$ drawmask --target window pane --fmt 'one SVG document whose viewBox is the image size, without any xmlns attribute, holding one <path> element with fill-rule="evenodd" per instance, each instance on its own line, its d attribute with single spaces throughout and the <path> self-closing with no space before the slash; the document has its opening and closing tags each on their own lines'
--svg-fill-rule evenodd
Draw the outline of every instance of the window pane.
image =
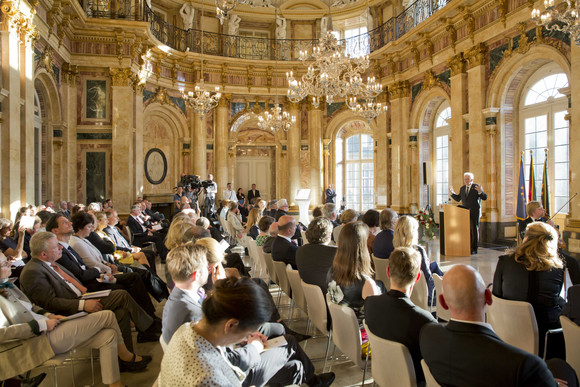
<svg viewBox="0 0 580 387">
<path fill-rule="evenodd" d="M 348 138 L 346 141 L 347 160 L 355 160 L 359 159 L 359 145 L 360 137 L 359 135 L 355 135 Z"/>
<path fill-rule="evenodd" d="M 558 146 L 554 147 L 554 159 L 556 163 L 563 162 L 567 162 L 568 160 L 568 148 L 567 144 L 562 146 Z"/>
<path fill-rule="evenodd" d="M 362 159 L 372 159 L 373 157 L 373 140 L 371 136 L 369 135 L 361 135 L 361 147 Z"/>
<path fill-rule="evenodd" d="M 562 145 L 567 145 L 569 140 L 568 131 L 568 127 L 563 127 L 565 128 L 558 129 L 554 131 L 554 144 L 555 146 Z"/>
<path fill-rule="evenodd" d="M 525 98 L 525 106 L 547 101 L 549 97 L 556 98 L 566 97 L 562 94 L 557 90 L 568 85 L 568 81 L 567 77 L 564 73 L 560 73 L 547 76 L 532 86 Z"/>
<path fill-rule="evenodd" d="M 342 138 L 338 138 L 337 136 L 335 149 L 336 151 L 336 163 L 339 163 L 343 161 L 343 142 Z"/>
</svg>

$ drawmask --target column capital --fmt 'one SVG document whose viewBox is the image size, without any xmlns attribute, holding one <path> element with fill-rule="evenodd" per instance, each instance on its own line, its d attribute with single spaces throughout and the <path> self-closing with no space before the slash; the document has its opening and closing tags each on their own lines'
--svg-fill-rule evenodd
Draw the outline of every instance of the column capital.
<svg viewBox="0 0 580 387">
<path fill-rule="evenodd" d="M 468 69 L 471 69 L 475 67 L 485 65 L 485 55 L 487 52 L 487 46 L 483 43 L 479 43 L 474 46 L 466 51 L 465 50 L 464 56 L 467 62 Z"/>
<path fill-rule="evenodd" d="M 112 86 L 133 86 L 133 74 L 130 68 L 109 68 L 109 73 L 111 77 L 112 81 Z"/>
<path fill-rule="evenodd" d="M 231 94 L 223 94 L 218 103 L 218 108 L 223 107 L 228 107 L 231 101 Z"/>
<path fill-rule="evenodd" d="M 19 37 L 22 43 L 28 46 L 31 45 L 32 41 L 38 38 L 39 34 L 37 29 L 33 22 L 33 18 L 36 11 L 34 8 L 38 3 L 36 2 L 32 2 L 32 7 L 28 8 L 28 3 L 18 1 L 2 0 L 0 3 L 0 30 L 5 31 L 13 30 Z M 26 10 L 24 5 L 26 5 Z"/>
<path fill-rule="evenodd" d="M 451 76 L 453 76 L 461 74 L 465 72 L 465 60 L 463 56 L 463 52 L 458 54 L 452 57 L 447 60 L 447 67 L 449 68 L 451 72 Z"/>
<path fill-rule="evenodd" d="M 390 97 L 391 100 L 396 99 L 407 97 L 409 97 L 410 93 L 409 81 L 405 80 L 404 81 L 400 81 L 396 82 L 390 86 L 388 86 L 388 90 Z"/>
</svg>

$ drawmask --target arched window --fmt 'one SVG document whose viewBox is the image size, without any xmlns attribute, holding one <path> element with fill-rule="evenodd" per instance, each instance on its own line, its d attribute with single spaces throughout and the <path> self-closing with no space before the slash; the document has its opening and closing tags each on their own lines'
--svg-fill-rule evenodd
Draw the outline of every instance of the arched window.
<svg viewBox="0 0 580 387">
<path fill-rule="evenodd" d="M 529 174 L 531 158 L 533 154 L 535 186 L 536 185 L 536 200 L 540 200 L 543 180 L 543 172 L 546 148 L 548 152 L 549 197 L 552 214 L 568 200 L 569 192 L 569 124 L 566 118 L 568 105 L 566 96 L 559 91 L 563 88 L 568 87 L 568 78 L 556 64 L 549 64 L 537 71 L 528 81 L 523 91 L 523 97 L 520 106 L 521 137 L 520 149 L 524 150 L 525 164 L 526 191 L 529 186 Z M 562 213 L 568 213 L 568 205 L 562 209 Z"/>
<path fill-rule="evenodd" d="M 352 135 L 344 139 L 338 135 L 336 141 L 336 186 L 337 196 L 340 200 L 344 196 L 346 200 L 346 207 L 360 211 L 365 211 L 374 207 L 374 143 L 370 134 L 361 134 Z"/>
<path fill-rule="evenodd" d="M 451 117 L 451 111 L 448 102 L 444 102 L 439 108 L 435 120 L 435 126 L 433 130 L 434 157 L 435 167 L 435 206 L 442 204 L 447 203 L 449 197 L 448 193 L 450 168 L 449 167 L 449 141 L 450 131 L 449 120 Z"/>
</svg>

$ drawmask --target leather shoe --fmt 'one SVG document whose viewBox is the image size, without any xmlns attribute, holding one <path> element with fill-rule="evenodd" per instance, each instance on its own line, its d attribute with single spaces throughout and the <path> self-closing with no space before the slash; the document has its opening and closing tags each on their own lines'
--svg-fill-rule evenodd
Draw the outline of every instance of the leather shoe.
<svg viewBox="0 0 580 387">
<path fill-rule="evenodd" d="M 335 379 L 335 375 L 334 372 L 327 372 L 329 373 L 324 373 L 316 375 L 307 383 L 310 387 L 327 387 L 331 385 Z"/>
<path fill-rule="evenodd" d="M 120 372 L 137 372 L 142 371 L 147 367 L 147 363 L 144 356 L 141 361 L 137 362 L 135 360 L 137 355 L 133 354 L 133 357 L 131 361 L 124 361 L 119 358 L 119 366 Z"/>
<path fill-rule="evenodd" d="M 309 335 L 302 334 L 295 331 L 290 328 L 282 321 L 280 323 L 282 324 L 285 330 L 285 333 L 294 337 L 299 342 L 300 342 L 308 339 L 312 337 Z"/>
<path fill-rule="evenodd" d="M 139 332 L 137 336 L 137 342 L 139 343 L 150 342 L 154 342 L 159 340 L 159 336 L 157 333 L 153 332 Z"/>
</svg>

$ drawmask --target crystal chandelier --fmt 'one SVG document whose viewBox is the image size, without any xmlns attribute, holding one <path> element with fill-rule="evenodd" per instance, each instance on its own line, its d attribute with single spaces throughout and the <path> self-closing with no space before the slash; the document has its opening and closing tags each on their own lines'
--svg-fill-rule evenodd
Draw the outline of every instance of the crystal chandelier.
<svg viewBox="0 0 580 387">
<path fill-rule="evenodd" d="M 201 79 L 198 85 L 195 86 L 194 91 L 190 91 L 186 94 L 184 87 L 180 90 L 187 105 L 194 110 L 194 112 L 202 117 L 215 107 L 216 107 L 221 97 L 219 87 L 215 87 L 215 91 L 210 91 L 206 90 L 204 80 L 203 41 L 204 37 L 203 20 L 203 0 L 202 0 L 201 19 Z"/>
<path fill-rule="evenodd" d="M 312 54 L 308 55 L 305 51 L 301 51 L 299 56 L 304 65 L 308 67 L 308 71 L 302 76 L 300 82 L 295 78 L 292 72 L 286 74 L 288 82 L 288 97 L 291 102 L 298 102 L 310 95 L 314 106 L 318 107 L 323 96 L 328 104 L 333 103 L 334 98 L 362 97 L 366 99 L 378 96 L 382 90 L 382 86 L 373 78 L 367 78 L 367 84 L 364 83 L 361 76 L 369 67 L 369 60 L 368 55 L 352 58 L 347 54 L 344 41 L 339 42 L 331 32 L 332 28 L 332 18 L 329 5 L 329 32 L 319 42 L 317 46 L 313 48 Z M 314 61 L 309 65 L 307 63 L 310 59 Z"/>
<path fill-rule="evenodd" d="M 275 80 L 275 104 L 268 112 L 267 110 L 258 116 L 258 127 L 264 130 L 271 130 L 276 132 L 280 130 L 288 131 L 296 122 L 296 117 L 291 115 L 287 112 L 282 112 L 282 105 L 278 103 L 278 92 L 277 83 Z M 276 74 L 278 71 L 278 65 L 277 54 L 276 57 Z M 278 8 L 275 8 L 275 14 L 277 20 L 277 16 Z"/>
<path fill-rule="evenodd" d="M 580 43 L 580 23 L 578 19 L 580 12 L 580 2 L 571 0 L 566 0 L 567 8 L 564 10 L 560 3 L 554 6 L 554 0 L 545 0 L 544 3 L 546 9 L 542 12 L 538 9 L 534 9 L 531 14 L 533 20 L 539 25 L 545 26 L 547 30 L 554 31 L 554 30 L 566 33 L 570 33 L 572 38 L 578 46 Z"/>
</svg>

